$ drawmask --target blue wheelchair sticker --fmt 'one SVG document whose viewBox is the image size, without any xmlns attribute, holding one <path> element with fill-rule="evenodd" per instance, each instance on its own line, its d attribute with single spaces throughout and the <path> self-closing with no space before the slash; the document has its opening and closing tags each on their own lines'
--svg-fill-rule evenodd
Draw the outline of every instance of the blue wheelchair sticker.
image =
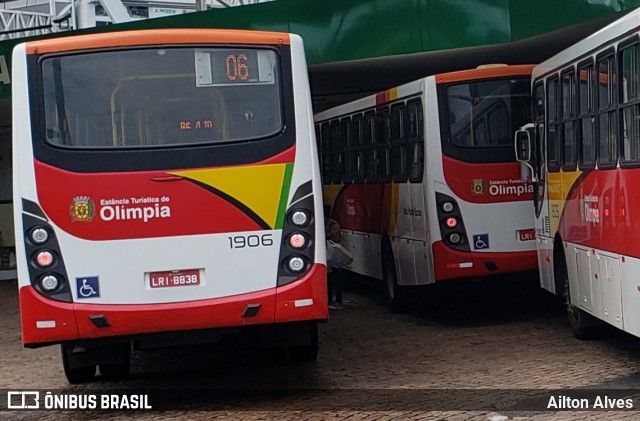
<svg viewBox="0 0 640 421">
<path fill-rule="evenodd" d="M 488 249 L 489 247 L 489 235 L 487 234 L 481 234 L 477 235 L 473 235 L 473 245 L 474 249 L 478 250 L 483 249 Z"/>
<path fill-rule="evenodd" d="M 95 298 L 100 296 L 99 281 L 99 277 L 94 276 L 92 277 L 86 277 L 76 278 L 77 294 L 78 299 Z"/>
</svg>

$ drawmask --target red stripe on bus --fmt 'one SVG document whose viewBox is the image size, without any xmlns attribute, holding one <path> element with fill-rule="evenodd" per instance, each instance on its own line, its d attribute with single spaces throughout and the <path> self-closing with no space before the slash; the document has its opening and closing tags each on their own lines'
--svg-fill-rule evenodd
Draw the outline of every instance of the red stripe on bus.
<svg viewBox="0 0 640 421">
<path fill-rule="evenodd" d="M 261 226 L 241 209 L 223 197 L 186 179 L 169 183 L 159 183 L 152 180 L 169 175 L 163 171 L 117 172 L 111 173 L 73 173 L 36 161 L 34 162 L 38 199 L 45 213 L 60 229 L 79 238 L 91 240 L 105 240 L 177 236 L 261 230 Z M 83 218 L 74 214 L 74 207 L 90 200 L 90 204 Z M 156 202 L 135 203 L 129 198 L 148 198 Z M 58 186 L 66 186 L 62 191 Z"/>
<path fill-rule="evenodd" d="M 199 43 L 204 44 L 240 44 L 263 45 L 290 45 L 290 35 L 286 33 L 276 32 L 237 30 L 209 29 L 153 29 L 147 30 L 124 31 L 53 38 L 28 42 L 26 48 L 26 54 L 39 54 L 55 52 L 93 49 L 110 47 L 185 44 Z"/>
<path fill-rule="evenodd" d="M 533 271 L 537 269 L 537 250 L 517 252 L 463 252 L 452 249 L 446 245 L 442 241 L 438 241 L 432 244 L 435 278 L 436 281 L 440 281 L 452 279 L 472 277 L 482 277 L 499 274 L 526 271 Z M 486 267 L 485 262 L 491 262 L 495 264 L 496 270 L 490 270 Z"/>
<path fill-rule="evenodd" d="M 496 163 L 469 163 L 457 160 L 443 155 L 443 173 L 447 185 L 457 197 L 471 203 L 501 203 L 506 202 L 529 201 L 533 200 L 533 185 L 529 182 L 521 181 L 520 164 L 516 162 Z"/>
<path fill-rule="evenodd" d="M 561 182 L 554 183 L 558 190 L 554 193 L 548 192 L 560 207 L 559 231 L 564 241 L 582 246 L 587 249 L 600 250 L 636 258 L 640 258 L 640 243 L 633 234 L 640 231 L 640 219 L 637 214 L 640 207 L 640 195 L 636 194 L 640 178 L 640 168 L 618 168 L 609 170 L 591 170 L 578 177 L 572 186 Z M 542 206 L 550 206 L 548 201 Z"/>
<path fill-rule="evenodd" d="M 228 297 L 177 303 L 123 305 L 103 304 L 64 303 L 44 298 L 30 286 L 22 287 L 20 291 L 20 302 L 23 325 L 23 343 L 27 346 L 71 340 L 135 335 L 149 333 L 230 327 L 234 327 L 292 321 L 317 320 L 322 321 L 328 319 L 326 280 L 326 267 L 316 263 L 309 273 L 299 280 L 287 286 Z M 112 325 L 105 328 L 98 328 L 91 322 L 90 315 L 102 314 Z M 241 317 L 248 304 L 260 304 L 260 309 L 255 317 Z M 38 329 L 35 323 L 40 320 L 56 322 L 56 328 Z M 313 300 L 311 305 L 296 307 L 295 300 Z"/>
</svg>

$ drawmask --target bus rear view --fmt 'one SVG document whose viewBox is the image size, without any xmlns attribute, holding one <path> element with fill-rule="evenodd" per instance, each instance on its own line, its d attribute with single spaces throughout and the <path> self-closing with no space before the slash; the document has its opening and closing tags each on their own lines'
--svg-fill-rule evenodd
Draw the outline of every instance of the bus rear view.
<svg viewBox="0 0 640 421">
<path fill-rule="evenodd" d="M 141 348 L 214 340 L 222 328 L 255 333 L 263 345 L 287 346 L 292 357 L 312 361 L 317 356 L 317 322 L 327 319 L 326 273 L 320 187 L 304 51 L 300 37 L 282 33 L 188 29 L 139 31 L 59 38 L 23 43 L 15 48 L 13 58 L 14 215 L 16 228 L 18 265 L 23 341 L 27 348 L 61 343 L 64 369 L 70 383 L 92 380 L 98 366 L 103 377 L 128 374 L 131 344 Z"/>
</svg>

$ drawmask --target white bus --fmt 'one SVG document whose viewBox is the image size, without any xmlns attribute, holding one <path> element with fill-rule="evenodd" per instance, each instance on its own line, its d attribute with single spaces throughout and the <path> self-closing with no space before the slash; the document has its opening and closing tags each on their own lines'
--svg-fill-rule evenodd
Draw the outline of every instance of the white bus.
<svg viewBox="0 0 640 421">
<path fill-rule="evenodd" d="M 343 227 L 343 240 L 354 256 L 351 271 L 386 281 L 391 311 L 402 310 L 412 287 L 453 279 L 480 277 L 536 269 L 535 241 L 531 206 L 532 184 L 521 181 L 520 169 L 513 152 L 513 131 L 530 118 L 530 65 L 513 66 L 495 66 L 430 76 L 320 113 L 315 116 L 316 134 L 320 144 L 325 203 L 331 206 L 331 215 Z"/>
<path fill-rule="evenodd" d="M 14 209 L 23 343 L 27 348 L 61 343 L 64 369 L 69 382 L 91 381 L 98 371 L 107 378 L 128 374 L 131 349 L 212 341 L 224 333 L 246 333 L 260 339 L 259 346 L 277 345 L 299 360 L 315 360 L 318 350 L 317 322 L 328 319 L 322 197 L 305 57 L 301 37 L 284 33 L 197 29 L 165 29 L 86 35 L 31 41 L 16 46 L 13 55 L 13 141 Z"/>
<path fill-rule="evenodd" d="M 634 234 L 640 230 L 640 43 L 640 8 L 636 10 L 535 67 L 532 77 L 535 122 L 516 134 L 516 148 L 518 159 L 530 166 L 536 187 L 535 210 L 539 268 L 541 286 L 552 293 L 564 296 L 572 330 L 577 338 L 589 338 L 599 333 L 602 321 L 640 337 L 640 248 Z"/>
</svg>

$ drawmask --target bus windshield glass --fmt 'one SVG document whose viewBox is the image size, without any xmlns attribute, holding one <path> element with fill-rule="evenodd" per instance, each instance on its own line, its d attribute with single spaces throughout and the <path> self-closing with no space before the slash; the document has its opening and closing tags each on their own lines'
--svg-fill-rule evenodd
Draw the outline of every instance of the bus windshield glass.
<svg viewBox="0 0 640 421">
<path fill-rule="evenodd" d="M 453 145 L 461 147 L 513 147 L 513 133 L 530 119 L 530 80 L 523 78 L 518 79 L 500 79 L 479 81 L 448 85 L 446 89 L 445 115 L 448 116 L 448 139 Z"/>
<path fill-rule="evenodd" d="M 62 56 L 48 56 L 41 60 L 42 81 L 44 97 L 44 137 L 47 142 L 56 146 L 75 148 L 127 148 L 177 146 L 223 142 L 234 142 L 263 138 L 279 133 L 284 126 L 277 54 L 272 49 L 175 47 L 125 50 Z"/>
</svg>

